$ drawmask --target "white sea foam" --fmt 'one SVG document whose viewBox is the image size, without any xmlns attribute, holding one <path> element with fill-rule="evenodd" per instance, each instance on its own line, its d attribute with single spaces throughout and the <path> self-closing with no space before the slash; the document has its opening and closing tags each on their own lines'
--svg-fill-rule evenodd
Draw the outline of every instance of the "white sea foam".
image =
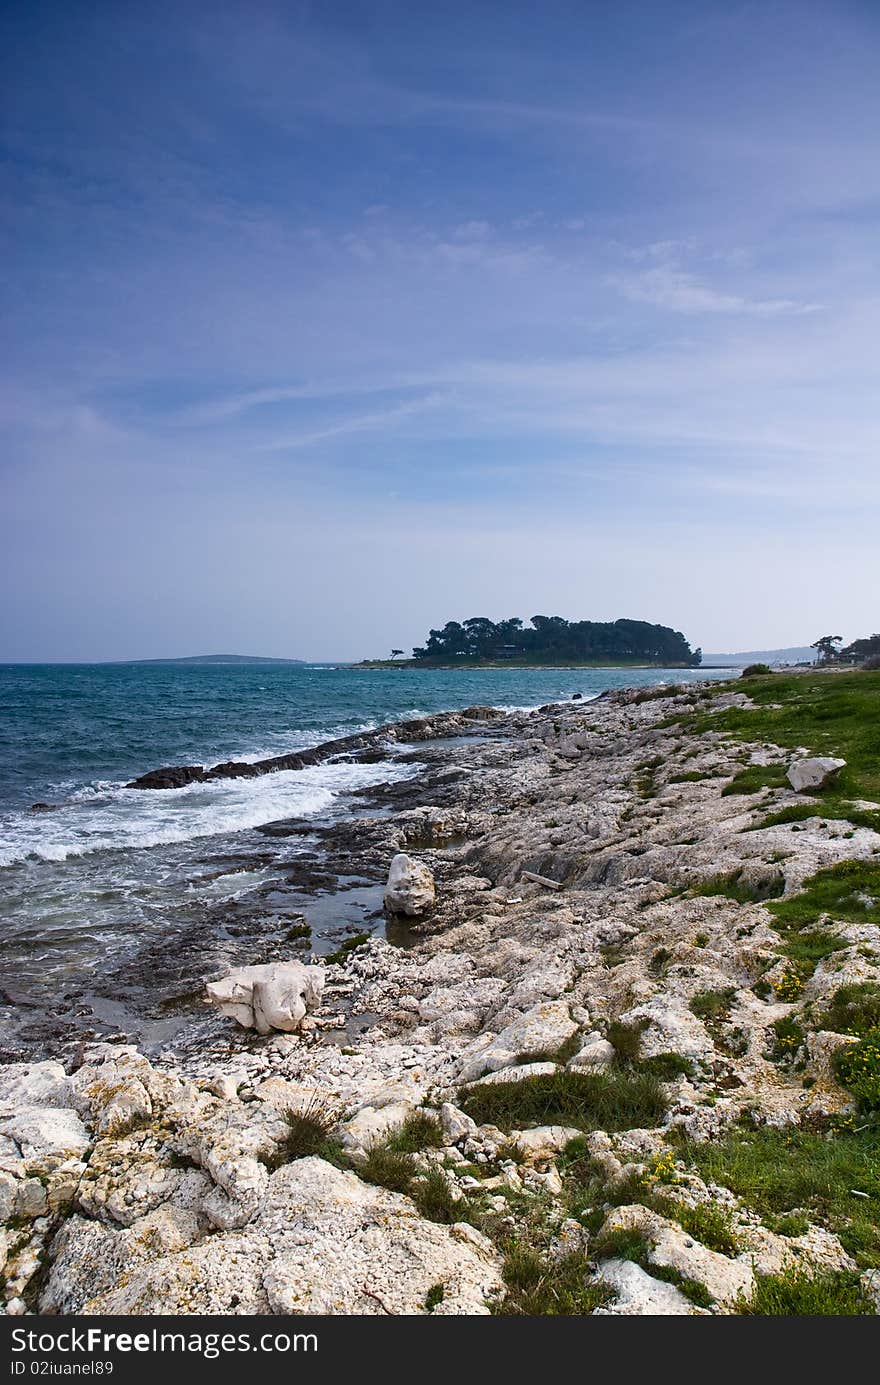
<svg viewBox="0 0 880 1385">
<path fill-rule="evenodd" d="M 373 764 L 325 764 L 298 771 L 283 771 L 250 779 L 231 779 L 170 790 L 146 791 L 127 789 L 119 784 L 99 783 L 80 791 L 74 798 L 50 813 L 9 815 L 0 825 L 0 865 L 7 866 L 32 858 L 58 862 L 100 851 L 162 846 L 252 828 L 283 817 L 312 817 L 328 810 L 341 793 L 378 783 L 410 777 L 414 769 L 389 760 Z"/>
</svg>

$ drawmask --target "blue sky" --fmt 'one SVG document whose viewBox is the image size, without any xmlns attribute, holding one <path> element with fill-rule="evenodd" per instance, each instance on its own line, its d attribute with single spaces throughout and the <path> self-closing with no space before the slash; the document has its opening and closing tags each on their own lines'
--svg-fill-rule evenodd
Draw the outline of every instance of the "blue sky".
<svg viewBox="0 0 880 1385">
<path fill-rule="evenodd" d="M 46 4 L 33 0 L 3 8 L 1 435 L 3 480 L 1 659 L 118 658 L 221 650 L 321 658 L 359 657 L 421 642 L 429 626 L 474 615 L 650 619 L 673 625 L 708 650 L 800 644 L 830 631 L 851 638 L 878 628 L 880 289 L 880 11 L 874 4 L 815 3 L 426 3 Z"/>
</svg>

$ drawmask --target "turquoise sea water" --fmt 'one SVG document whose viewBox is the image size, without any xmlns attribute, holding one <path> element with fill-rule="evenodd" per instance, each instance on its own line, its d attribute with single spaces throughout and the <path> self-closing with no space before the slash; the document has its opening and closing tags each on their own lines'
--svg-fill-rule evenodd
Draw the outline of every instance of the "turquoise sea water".
<svg viewBox="0 0 880 1385">
<path fill-rule="evenodd" d="M 507 708 L 535 706 L 580 692 L 587 699 L 610 687 L 725 676 L 720 672 L 645 670 L 368 670 L 342 666 L 0 665 L 0 986 L 14 1004 L 46 1006 L 48 998 L 107 972 L 124 976 L 126 961 L 225 900 L 234 902 L 270 888 L 279 869 L 267 855 L 267 838 L 252 829 L 279 818 L 326 819 L 345 812 L 350 791 L 417 773 L 392 747 L 387 759 L 373 764 L 326 764 L 259 777 L 157 792 L 125 789 L 127 780 L 164 764 L 211 764 L 223 759 L 260 759 L 385 723 L 479 703 Z M 36 802 L 52 805 L 50 811 L 29 811 Z"/>
</svg>

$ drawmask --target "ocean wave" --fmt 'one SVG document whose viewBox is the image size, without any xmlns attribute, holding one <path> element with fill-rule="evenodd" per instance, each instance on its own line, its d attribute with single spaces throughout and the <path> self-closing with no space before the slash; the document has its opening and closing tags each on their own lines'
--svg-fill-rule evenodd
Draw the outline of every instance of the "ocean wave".
<svg viewBox="0 0 880 1385">
<path fill-rule="evenodd" d="M 327 811 L 339 796 L 357 788 L 412 776 L 414 768 L 391 760 L 370 764 L 325 764 L 297 771 L 282 771 L 250 779 L 217 781 L 173 790 L 144 792 L 109 783 L 99 783 L 49 814 L 12 814 L 0 827 L 0 866 L 11 866 L 32 858 L 56 863 L 97 852 L 158 847 L 254 828 L 277 819 L 292 817 L 310 818 Z"/>
</svg>

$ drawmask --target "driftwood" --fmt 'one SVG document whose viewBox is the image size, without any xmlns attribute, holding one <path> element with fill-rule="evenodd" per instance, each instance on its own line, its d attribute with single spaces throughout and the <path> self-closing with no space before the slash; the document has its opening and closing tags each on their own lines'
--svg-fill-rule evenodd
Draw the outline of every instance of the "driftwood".
<svg viewBox="0 0 880 1385">
<path fill-rule="evenodd" d="M 563 883 L 551 879 L 536 873 L 525 870 L 521 872 L 521 879 L 533 882 L 551 890 L 560 891 L 564 889 Z"/>
</svg>

